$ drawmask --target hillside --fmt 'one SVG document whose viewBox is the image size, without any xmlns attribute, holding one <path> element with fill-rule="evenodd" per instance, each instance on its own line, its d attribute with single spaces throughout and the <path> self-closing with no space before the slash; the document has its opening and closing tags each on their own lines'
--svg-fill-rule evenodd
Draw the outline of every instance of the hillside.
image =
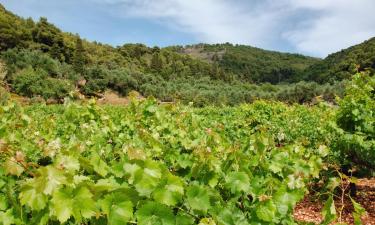
<svg viewBox="0 0 375 225">
<path fill-rule="evenodd" d="M 43 18 L 38 21 L 22 18 L 0 6 L 0 62 L 5 71 L 1 79 L 17 94 L 31 98 L 40 97 L 47 99 L 61 99 L 73 93 L 89 96 L 100 96 L 107 90 L 115 91 L 120 95 L 126 95 L 133 90 L 140 92 L 144 96 L 153 96 L 163 101 L 180 101 L 184 103 L 194 102 L 198 105 L 213 104 L 217 105 L 226 104 L 233 105 L 253 101 L 257 99 L 271 99 L 294 103 L 311 102 L 317 95 L 328 101 L 333 100 L 335 95 L 342 95 L 342 82 L 333 82 L 337 79 L 329 73 L 336 64 L 327 63 L 331 56 L 324 60 L 301 55 L 269 51 L 249 46 L 227 44 L 218 44 L 214 45 L 202 44 L 190 46 L 175 46 L 163 48 L 151 47 L 141 44 L 126 44 L 116 47 L 96 42 L 90 42 L 83 39 L 77 34 L 64 32 Z M 366 54 L 357 59 L 363 61 L 368 60 Z M 329 84 L 323 83 L 328 80 L 333 81 Z"/>
<path fill-rule="evenodd" d="M 301 75 L 305 69 L 321 61 L 321 59 L 305 56 L 298 54 L 283 53 L 279 52 L 265 50 L 249 46 L 226 43 L 227 44 L 218 44 L 214 45 L 204 44 L 189 46 L 181 49 L 180 52 L 201 59 L 206 60 L 212 63 L 216 64 L 226 72 L 237 74 L 242 80 L 259 83 L 267 82 L 275 84 L 282 82 L 296 82 L 302 79 Z"/>
<path fill-rule="evenodd" d="M 362 43 L 332 54 L 323 60 L 311 66 L 305 70 L 305 79 L 315 81 L 321 83 L 330 82 L 347 79 L 351 77 L 356 71 L 360 71 L 369 70 L 373 72 L 375 69 L 375 38 L 372 38 Z"/>
</svg>

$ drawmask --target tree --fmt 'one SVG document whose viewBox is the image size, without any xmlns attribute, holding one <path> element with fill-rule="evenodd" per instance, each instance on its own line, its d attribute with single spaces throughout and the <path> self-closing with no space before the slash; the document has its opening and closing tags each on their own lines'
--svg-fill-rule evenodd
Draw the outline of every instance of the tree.
<svg viewBox="0 0 375 225">
<path fill-rule="evenodd" d="M 53 25 L 48 22 L 46 18 L 42 17 L 36 25 L 32 32 L 33 37 L 34 41 L 40 44 L 40 49 L 45 52 L 49 52 L 51 48 L 54 44 L 57 36 L 61 31 Z"/>
<path fill-rule="evenodd" d="M 57 35 L 52 46 L 50 51 L 50 55 L 54 58 L 62 62 L 66 61 L 66 55 L 65 51 L 66 47 L 64 43 L 62 35 Z"/>
<path fill-rule="evenodd" d="M 27 41 L 31 39 L 31 35 L 25 27 L 22 21 L 18 20 L 19 19 L 15 16 L 6 11 L 5 9 L 1 7 L 0 10 L 0 50 L 7 50 L 7 49 L 25 45 Z"/>
<path fill-rule="evenodd" d="M 163 61 L 159 52 L 155 52 L 152 57 L 151 64 L 151 69 L 157 72 L 160 72 L 163 68 Z"/>
<path fill-rule="evenodd" d="M 86 63 L 86 59 L 85 52 L 81 38 L 78 35 L 76 39 L 76 44 L 75 49 L 72 60 L 73 68 L 75 71 L 76 72 L 80 74 L 83 74 L 85 70 L 84 68 Z"/>
</svg>

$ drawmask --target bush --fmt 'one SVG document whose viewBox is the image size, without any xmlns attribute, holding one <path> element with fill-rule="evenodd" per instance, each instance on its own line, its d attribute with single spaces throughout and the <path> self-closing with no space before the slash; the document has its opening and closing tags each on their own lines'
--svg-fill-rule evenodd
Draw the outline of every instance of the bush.
<svg viewBox="0 0 375 225">
<path fill-rule="evenodd" d="M 100 92 L 103 92 L 108 86 L 110 78 L 110 71 L 104 67 L 102 66 L 92 66 L 94 67 L 89 67 L 85 72 L 85 78 L 87 81 L 86 85 L 82 88 L 83 93 L 87 95 L 95 95 Z"/>
<path fill-rule="evenodd" d="M 59 61 L 52 58 L 47 54 L 40 51 L 23 49 L 24 50 L 15 49 L 11 49 L 1 54 L 3 60 L 7 65 L 9 77 L 7 79 L 8 81 L 13 79 L 15 74 L 19 71 L 31 67 L 35 69 L 35 70 L 39 69 L 45 71 L 51 77 L 55 78 L 64 79 L 77 80 L 77 75 L 69 64 L 61 63 Z"/>
<path fill-rule="evenodd" d="M 73 90 L 73 86 L 70 82 L 66 80 L 62 80 L 48 77 L 47 72 L 43 70 L 39 69 L 35 70 L 29 66 L 28 68 L 20 71 L 16 74 L 12 86 L 17 93 L 29 97 L 33 97 L 40 96 L 46 99 L 52 98 L 56 99 L 60 99 L 66 96 Z"/>
<path fill-rule="evenodd" d="M 371 76 L 367 73 L 361 73 L 355 75 L 352 81 L 348 86 L 346 90 L 346 95 L 343 99 L 339 101 L 340 109 L 337 115 L 337 125 L 339 126 L 341 134 L 336 144 L 336 149 L 340 154 L 340 158 L 343 164 L 346 165 L 355 166 L 368 172 L 375 171 L 375 77 Z"/>
</svg>

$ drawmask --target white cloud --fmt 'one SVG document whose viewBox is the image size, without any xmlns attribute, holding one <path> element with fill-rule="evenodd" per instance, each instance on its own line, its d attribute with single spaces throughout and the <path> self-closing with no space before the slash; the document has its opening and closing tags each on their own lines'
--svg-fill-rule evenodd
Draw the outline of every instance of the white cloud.
<svg viewBox="0 0 375 225">
<path fill-rule="evenodd" d="M 197 39 L 203 42 L 216 43 L 228 42 L 253 45 L 265 47 L 270 46 L 270 40 L 275 38 L 269 33 L 277 29 L 275 21 L 282 19 L 278 5 L 274 4 L 265 4 L 263 0 L 253 4 L 248 4 L 244 1 L 214 0 L 159 0 L 155 1 L 147 0 L 106 0 L 107 3 L 115 4 L 122 3 L 122 7 L 118 8 L 118 13 L 125 17 L 131 17 L 146 18 L 158 21 L 181 31 L 188 32 L 196 35 Z M 264 13 L 264 7 L 269 9 L 268 13 Z M 277 10 L 272 11 L 272 8 Z"/>
<path fill-rule="evenodd" d="M 317 0 L 313 1 L 297 0 L 291 0 L 291 4 L 295 10 L 313 10 L 319 12 L 317 16 L 307 21 L 301 21 L 299 28 L 283 32 L 283 37 L 289 40 L 300 51 L 309 53 L 321 56 L 325 56 L 330 53 L 335 52 L 361 42 L 371 37 L 375 36 L 375 0 Z M 308 22 L 306 26 L 302 24 Z"/>
<path fill-rule="evenodd" d="M 285 49 L 282 45 L 287 44 L 299 52 L 320 56 L 324 56 L 328 54 L 361 42 L 375 35 L 375 0 L 280 0 L 276 1 L 268 0 L 87 0 L 102 4 L 115 5 L 115 11 L 123 17 L 133 17 L 150 19 L 166 25 L 178 30 L 193 34 L 199 41 L 212 43 L 227 42 L 252 45 L 264 48 L 272 48 Z"/>
</svg>

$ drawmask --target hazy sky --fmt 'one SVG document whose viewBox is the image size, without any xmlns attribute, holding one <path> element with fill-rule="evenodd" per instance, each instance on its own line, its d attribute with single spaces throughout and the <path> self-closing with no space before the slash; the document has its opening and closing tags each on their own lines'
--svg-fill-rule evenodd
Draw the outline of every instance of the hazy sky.
<svg viewBox="0 0 375 225">
<path fill-rule="evenodd" d="M 361 42 L 375 36 L 375 0 L 79 0 L 0 0 L 6 8 L 23 17 L 31 17 L 35 19 L 43 16 L 63 30 L 79 34 L 89 40 L 95 40 L 116 46 L 126 43 L 144 43 L 150 46 L 182 45 L 196 43 L 220 43 L 227 42 L 250 45 L 267 49 L 294 52 L 315 56 L 324 57 L 328 54 Z"/>
</svg>

